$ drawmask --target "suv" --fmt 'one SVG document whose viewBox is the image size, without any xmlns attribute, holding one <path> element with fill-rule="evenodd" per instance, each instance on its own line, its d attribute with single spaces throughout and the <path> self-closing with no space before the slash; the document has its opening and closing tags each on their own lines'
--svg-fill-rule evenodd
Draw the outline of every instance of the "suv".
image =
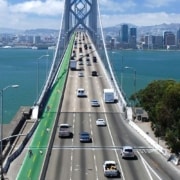
<svg viewBox="0 0 180 180">
<path fill-rule="evenodd" d="M 135 153 L 134 155 L 133 147 L 129 146 L 123 146 L 122 153 L 122 158 L 135 158 Z"/>
<path fill-rule="evenodd" d="M 60 124 L 59 129 L 59 137 L 70 137 L 71 135 L 70 129 L 70 125 L 68 124 Z"/>
<path fill-rule="evenodd" d="M 87 96 L 84 89 L 83 88 L 79 88 L 78 90 L 77 88 L 77 97 L 86 97 Z"/>
</svg>

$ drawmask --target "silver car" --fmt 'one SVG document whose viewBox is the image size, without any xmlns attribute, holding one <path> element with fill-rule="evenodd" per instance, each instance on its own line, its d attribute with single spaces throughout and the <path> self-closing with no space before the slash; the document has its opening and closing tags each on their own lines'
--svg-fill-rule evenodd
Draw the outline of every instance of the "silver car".
<svg viewBox="0 0 180 180">
<path fill-rule="evenodd" d="M 134 155 L 133 147 L 129 146 L 123 146 L 122 153 L 122 158 L 135 158 L 135 153 Z"/>
<path fill-rule="evenodd" d="M 99 126 L 106 126 L 106 121 L 103 119 L 97 119 L 96 121 L 96 125 Z"/>
</svg>

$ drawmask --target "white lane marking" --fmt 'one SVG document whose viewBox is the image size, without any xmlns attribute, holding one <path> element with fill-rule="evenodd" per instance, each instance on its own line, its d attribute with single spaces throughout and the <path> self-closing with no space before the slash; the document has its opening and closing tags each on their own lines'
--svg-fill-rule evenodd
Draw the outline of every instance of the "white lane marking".
<svg viewBox="0 0 180 180">
<path fill-rule="evenodd" d="M 95 148 L 92 149 L 94 156 L 94 165 L 96 173 L 96 180 L 100 179 L 98 177 L 98 170 L 96 160 Z M 93 131 L 92 122 L 91 113 L 89 113 L 89 117 L 90 125 L 91 133 L 92 137 L 91 135 L 92 140 L 92 144 L 94 144 L 94 138 L 93 140 L 94 135 L 93 137 Z"/>
<path fill-rule="evenodd" d="M 73 166 L 73 153 L 74 149 L 72 148 L 71 151 L 71 157 L 70 170 L 70 180 L 72 180 L 72 176 Z M 76 115 L 76 113 L 73 113 L 73 119 L 72 132 L 74 136 L 75 123 Z M 72 146 L 74 145 L 74 138 L 72 138 Z"/>
<path fill-rule="evenodd" d="M 94 156 L 93 155 L 94 159 L 94 163 L 96 175 L 96 180 L 99 180 L 98 175 L 98 170 L 96 161 L 95 148 L 92 149 Z M 89 115 L 90 125 L 91 133 L 92 137 L 91 135 L 92 139 L 92 142 L 94 145 L 94 141 L 93 136 L 94 138 L 93 133 L 92 122 L 91 113 L 89 113 Z"/>
<path fill-rule="evenodd" d="M 152 175 L 151 177 L 150 171 L 152 171 L 152 172 L 159 180 L 163 180 L 162 179 L 150 166 L 147 162 L 142 156 L 139 152 L 137 152 L 141 159 L 146 170 L 148 174 L 150 179 L 153 180 Z M 148 170 L 148 168 L 149 168 L 149 169 Z"/>
</svg>

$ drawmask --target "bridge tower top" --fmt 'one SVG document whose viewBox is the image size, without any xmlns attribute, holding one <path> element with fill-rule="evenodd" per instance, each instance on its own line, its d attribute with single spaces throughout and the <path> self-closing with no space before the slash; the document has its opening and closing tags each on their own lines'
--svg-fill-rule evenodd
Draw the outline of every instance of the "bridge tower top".
<svg viewBox="0 0 180 180">
<path fill-rule="evenodd" d="M 64 39 L 66 43 L 68 41 L 70 36 L 74 31 L 79 30 L 86 31 L 91 37 L 94 43 L 96 44 L 97 28 L 97 19 L 98 14 L 97 9 L 98 11 L 97 4 L 97 0 L 65 0 L 64 16 L 63 21 L 63 29 Z"/>
</svg>

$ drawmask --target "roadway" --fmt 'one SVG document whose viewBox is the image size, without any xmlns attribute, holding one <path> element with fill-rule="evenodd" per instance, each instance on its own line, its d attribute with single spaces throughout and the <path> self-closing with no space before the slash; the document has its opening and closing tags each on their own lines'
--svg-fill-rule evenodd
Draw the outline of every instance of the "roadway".
<svg viewBox="0 0 180 180">
<path fill-rule="evenodd" d="M 63 123 L 67 123 L 71 125 L 71 130 L 73 134 L 73 138 L 58 138 L 58 125 L 56 128 L 56 133 L 47 170 L 45 179 L 48 180 L 53 179 L 78 180 L 100 180 L 105 179 L 102 166 L 105 160 L 116 160 L 117 166 L 121 173 L 121 179 L 132 180 L 140 180 L 149 179 L 158 180 L 162 179 L 169 180 L 174 180 L 179 179 L 179 175 L 175 168 L 161 155 L 154 149 L 128 125 L 128 121 L 122 119 L 122 115 L 118 104 L 105 104 L 103 101 L 103 89 L 110 88 L 109 82 L 103 70 L 99 59 L 97 59 L 97 63 L 93 63 L 92 59 L 93 55 L 97 56 L 89 39 L 82 40 L 83 36 L 79 34 L 76 38 L 77 42 L 78 42 L 76 52 L 76 59 L 79 59 L 79 47 L 83 47 L 84 43 L 91 45 L 92 49 L 87 50 L 83 49 L 83 56 L 89 52 L 91 64 L 89 67 L 86 63 L 86 57 L 83 58 L 84 65 L 78 65 L 78 71 L 69 71 L 64 97 L 58 124 Z M 123 145 L 130 145 L 134 147 L 137 158 L 136 160 L 124 160 L 121 156 L 121 150 Z M 79 132 L 86 131 L 90 133 L 92 138 L 92 143 L 80 143 L 79 138 Z M 86 98 L 78 98 L 75 91 L 79 88 L 84 88 L 87 94 Z M 107 127 L 97 127 L 95 123 L 97 118 L 104 118 L 107 123 Z M 100 107 L 91 107 L 90 101 L 93 99 L 98 99 L 100 103 Z M 84 72 L 84 77 L 79 77 L 78 74 L 82 66 L 84 67 L 83 74 Z M 95 70 L 99 73 L 97 77 L 92 76 L 91 72 Z"/>
</svg>

